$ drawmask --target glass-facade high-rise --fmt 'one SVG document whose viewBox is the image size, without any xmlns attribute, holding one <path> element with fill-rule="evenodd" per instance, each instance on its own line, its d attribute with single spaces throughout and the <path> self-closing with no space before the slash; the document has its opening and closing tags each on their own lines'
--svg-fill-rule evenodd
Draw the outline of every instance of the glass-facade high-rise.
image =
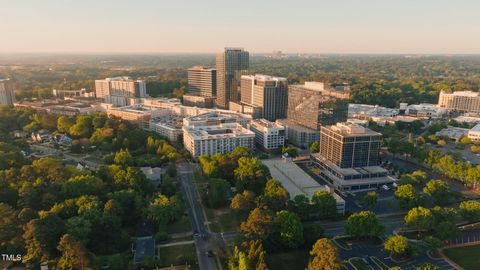
<svg viewBox="0 0 480 270">
<path fill-rule="evenodd" d="M 293 121 L 301 125 L 315 130 L 319 130 L 321 126 L 337 124 L 335 123 L 339 122 L 347 121 L 348 111 L 348 102 L 350 95 L 349 86 L 339 87 L 335 87 L 319 82 L 305 82 L 305 85 L 290 85 L 288 92 L 288 108 L 287 115 L 288 119 Z"/>
<path fill-rule="evenodd" d="M 329 161 L 341 168 L 349 168 L 373 166 L 377 166 L 379 163 L 379 154 L 381 134 L 357 125 L 352 125 L 338 124 L 334 126 L 325 126 L 321 128 L 320 141 L 320 155 Z"/>
<path fill-rule="evenodd" d="M 249 52 L 241 48 L 226 48 L 217 54 L 216 58 L 217 80 L 217 107 L 224 109 L 228 109 L 229 103 L 230 101 L 237 102 L 239 98 L 240 77 L 247 74 L 249 67 Z"/>
</svg>

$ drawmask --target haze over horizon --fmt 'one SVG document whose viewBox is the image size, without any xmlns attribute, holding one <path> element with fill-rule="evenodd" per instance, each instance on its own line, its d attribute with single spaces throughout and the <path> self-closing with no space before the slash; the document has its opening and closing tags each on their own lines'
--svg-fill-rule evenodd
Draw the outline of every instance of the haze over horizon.
<svg viewBox="0 0 480 270">
<path fill-rule="evenodd" d="M 121 0 L 87 1 L 59 0 L 37 1 L 33 0 L 17 1 L 0 0 L 0 16 L 5 23 L 0 24 L 3 42 L 0 42 L 0 53 L 40 52 L 45 53 L 212 53 L 223 47 L 243 47 L 253 53 L 263 53 L 278 50 L 289 53 L 361 54 L 480 54 L 480 17 L 477 13 L 480 8 L 480 2 L 472 0 L 449 1 L 445 0 L 404 1 L 356 0 L 328 1 L 298 0 L 294 2 L 269 0 L 258 2 L 253 0 L 237 1 L 225 1 L 215 0 L 207 1 L 180 0 L 173 2 L 142 0 L 133 1 Z"/>
</svg>

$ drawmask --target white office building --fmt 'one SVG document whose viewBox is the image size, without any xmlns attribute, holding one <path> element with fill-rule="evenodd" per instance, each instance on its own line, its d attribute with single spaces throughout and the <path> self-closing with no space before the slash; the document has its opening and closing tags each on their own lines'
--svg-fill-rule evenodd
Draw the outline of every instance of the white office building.
<svg viewBox="0 0 480 270">
<path fill-rule="evenodd" d="M 214 155 L 218 153 L 224 154 L 232 151 L 238 147 L 244 147 L 249 150 L 253 150 L 255 134 L 251 131 L 243 127 L 237 123 L 221 123 L 223 124 L 200 126 L 183 126 L 183 138 L 184 146 L 188 152 L 190 152 L 195 159 L 203 155 Z"/>
<path fill-rule="evenodd" d="M 134 80 L 129 77 L 125 76 L 123 77 L 107 78 L 103 80 L 95 80 L 95 92 L 97 98 L 104 98 L 105 102 L 121 106 L 133 105 L 136 99 L 143 98 L 147 97 L 146 89 L 146 85 L 145 81 L 141 80 Z"/>
<path fill-rule="evenodd" d="M 285 140 L 285 127 L 277 123 L 269 121 L 265 119 L 258 119 L 256 120 L 252 120 L 249 125 L 249 129 L 255 133 L 255 144 L 261 148 L 265 150 L 270 150 L 277 149 L 284 146 Z"/>
</svg>

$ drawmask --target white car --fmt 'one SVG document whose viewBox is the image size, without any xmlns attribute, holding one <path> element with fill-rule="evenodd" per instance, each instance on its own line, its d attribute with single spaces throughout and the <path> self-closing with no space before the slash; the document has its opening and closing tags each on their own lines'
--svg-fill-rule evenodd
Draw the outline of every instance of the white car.
<svg viewBox="0 0 480 270">
<path fill-rule="evenodd" d="M 387 185 L 383 185 L 382 188 L 385 190 L 390 190 L 390 189 Z"/>
</svg>

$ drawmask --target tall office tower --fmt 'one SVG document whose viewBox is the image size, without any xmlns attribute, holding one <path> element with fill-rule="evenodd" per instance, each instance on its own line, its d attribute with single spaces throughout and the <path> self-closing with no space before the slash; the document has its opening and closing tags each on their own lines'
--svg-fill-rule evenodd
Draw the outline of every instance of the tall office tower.
<svg viewBox="0 0 480 270">
<path fill-rule="evenodd" d="M 290 85 L 288 91 L 288 105 L 287 118 L 301 125 L 312 129 L 319 130 L 322 125 L 331 125 L 339 122 L 346 121 L 348 113 L 348 100 L 350 96 L 350 88 L 347 86 L 338 86 L 326 85 L 320 82 L 305 82 L 305 85 Z"/>
<path fill-rule="evenodd" d="M 147 97 L 146 90 L 146 85 L 145 81 L 141 80 L 134 80 L 129 77 L 124 76 L 124 77 L 107 78 L 103 80 L 95 80 L 96 96 L 98 98 L 104 98 L 105 102 L 114 104 L 118 106 L 123 106 L 130 105 L 132 99 L 139 98 L 143 98 Z"/>
<path fill-rule="evenodd" d="M 381 134 L 379 133 L 355 124 L 338 123 L 335 125 L 322 127 L 320 137 L 320 155 L 341 168 L 349 168 L 371 166 L 377 166 L 379 163 L 379 152 L 380 148 Z"/>
<path fill-rule="evenodd" d="M 445 108 L 450 111 L 463 112 L 467 112 L 480 113 L 480 93 L 471 91 L 457 91 L 452 93 L 448 93 L 441 90 L 439 97 L 438 107 Z"/>
<path fill-rule="evenodd" d="M 379 166 L 379 153 L 381 138 L 381 134 L 356 124 L 346 123 L 337 123 L 336 125 L 328 126 L 322 126 L 321 129 L 319 152 L 311 155 L 312 165 L 316 167 L 320 170 L 319 177 L 332 185 L 335 189 L 342 190 L 361 190 L 375 188 L 392 183 L 394 179 L 388 176 L 388 171 Z"/>
<path fill-rule="evenodd" d="M 238 102 L 238 87 L 239 89 L 241 75 L 246 75 L 249 67 L 249 52 L 241 48 L 227 48 L 216 54 L 217 84 L 217 106 L 222 109 L 228 109 L 229 101 Z"/>
<path fill-rule="evenodd" d="M 207 97 L 211 97 L 216 96 L 216 90 L 217 86 L 216 81 L 217 80 L 216 75 L 216 69 L 199 66 L 195 66 L 188 69 L 188 93 L 191 95 L 195 95 Z"/>
<path fill-rule="evenodd" d="M 269 76 L 267 75 L 260 75 L 245 75 L 241 76 L 241 103 L 261 108 L 262 113 L 262 117 L 270 121 L 274 121 L 277 119 L 286 117 L 288 97 L 288 84 L 286 78 Z"/>
<path fill-rule="evenodd" d="M 15 101 L 14 90 L 14 85 L 12 80 L 8 79 L 0 79 L 0 105 L 3 105 L 12 106 Z"/>
</svg>

